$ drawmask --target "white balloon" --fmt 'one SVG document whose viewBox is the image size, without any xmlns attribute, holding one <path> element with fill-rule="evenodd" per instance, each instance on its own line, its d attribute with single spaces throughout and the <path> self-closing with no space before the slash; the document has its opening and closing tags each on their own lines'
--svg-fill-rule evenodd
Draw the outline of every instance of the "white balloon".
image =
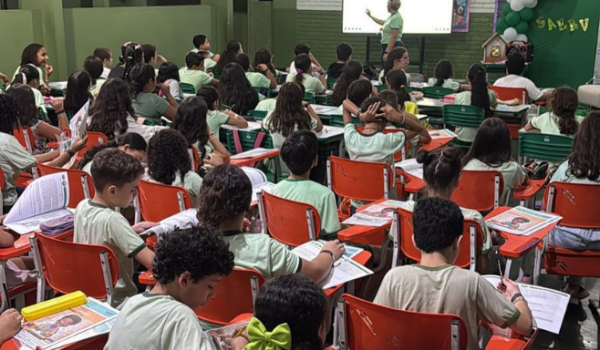
<svg viewBox="0 0 600 350">
<path fill-rule="evenodd" d="M 530 8 L 535 8 L 538 4 L 538 0 L 533 0 L 535 1 L 532 1 L 528 4 L 525 5 Z"/>
<path fill-rule="evenodd" d="M 515 41 L 521 41 L 527 43 L 528 41 L 528 39 L 526 35 L 524 34 L 518 34 L 516 37 Z"/>
<path fill-rule="evenodd" d="M 518 34 L 515 28 L 514 27 L 510 27 L 506 29 L 503 34 L 503 38 L 509 43 L 516 40 Z"/>
<path fill-rule="evenodd" d="M 522 11 L 524 7 L 525 8 L 524 0 L 513 0 L 510 4 L 511 9 L 516 12 Z"/>
</svg>

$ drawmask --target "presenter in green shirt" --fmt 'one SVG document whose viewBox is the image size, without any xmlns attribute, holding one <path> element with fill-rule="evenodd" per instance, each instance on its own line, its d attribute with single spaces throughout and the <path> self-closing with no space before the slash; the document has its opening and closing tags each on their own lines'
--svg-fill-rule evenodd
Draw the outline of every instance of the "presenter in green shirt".
<svg viewBox="0 0 600 350">
<path fill-rule="evenodd" d="M 366 10 L 366 14 L 374 21 L 383 27 L 381 34 L 381 65 L 383 67 L 389 53 L 394 47 L 405 46 L 401 40 L 403 33 L 403 18 L 399 11 L 401 4 L 401 0 L 389 0 L 387 4 L 387 9 L 390 14 L 388 18 L 384 20 L 374 17 L 369 9 Z"/>
</svg>

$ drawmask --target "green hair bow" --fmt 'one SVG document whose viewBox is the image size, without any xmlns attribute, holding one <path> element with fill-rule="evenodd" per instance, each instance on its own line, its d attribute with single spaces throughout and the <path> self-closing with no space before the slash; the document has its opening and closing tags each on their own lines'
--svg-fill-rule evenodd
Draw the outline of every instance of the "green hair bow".
<svg viewBox="0 0 600 350">
<path fill-rule="evenodd" d="M 278 325 L 272 332 L 268 332 L 266 328 L 261 321 L 254 317 L 253 316 L 248 326 L 248 335 L 249 343 L 243 350 L 290 350 L 292 346 L 292 340 L 291 331 L 287 323 Z"/>
</svg>

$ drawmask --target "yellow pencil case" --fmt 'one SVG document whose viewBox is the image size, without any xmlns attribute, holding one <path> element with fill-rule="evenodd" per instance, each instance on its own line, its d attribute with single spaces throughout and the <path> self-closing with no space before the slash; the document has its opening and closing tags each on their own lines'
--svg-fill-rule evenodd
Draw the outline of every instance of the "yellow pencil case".
<svg viewBox="0 0 600 350">
<path fill-rule="evenodd" d="M 32 321 L 47 316 L 55 314 L 86 303 L 86 296 L 82 291 L 77 291 L 49 300 L 30 306 L 26 307 L 21 310 L 22 315 L 26 321 Z"/>
</svg>

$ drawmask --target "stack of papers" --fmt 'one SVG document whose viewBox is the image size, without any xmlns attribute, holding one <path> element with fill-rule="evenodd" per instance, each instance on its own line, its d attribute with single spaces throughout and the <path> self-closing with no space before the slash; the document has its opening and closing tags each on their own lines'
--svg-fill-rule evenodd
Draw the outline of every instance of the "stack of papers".
<svg viewBox="0 0 600 350">
<path fill-rule="evenodd" d="M 401 169 L 405 172 L 420 179 L 423 179 L 423 164 L 418 163 L 416 159 L 412 158 L 410 159 L 399 162 L 395 164 L 395 167 Z"/>
<path fill-rule="evenodd" d="M 334 265 L 329 276 L 325 280 L 320 283 L 323 289 L 327 289 L 333 287 L 373 274 L 373 272 L 356 262 L 346 256 L 342 256 Z M 325 241 L 310 241 L 292 250 L 293 253 L 305 260 L 310 261 L 317 257 L 323 248 Z M 352 247 L 354 250 L 355 255 L 361 252 L 361 248 Z M 351 248 L 346 245 L 346 249 Z"/>
<path fill-rule="evenodd" d="M 378 204 L 373 204 L 361 211 L 356 213 L 342 223 L 349 225 L 355 225 L 381 227 L 389 224 L 393 218 L 393 213 L 397 211 L 397 209 L 404 206 L 404 202 L 393 200 L 387 200 Z"/>
<path fill-rule="evenodd" d="M 486 221 L 487 226 L 492 229 L 508 233 L 527 236 L 562 219 L 560 216 L 536 211 L 519 206 L 518 206 L 494 217 Z"/>
<path fill-rule="evenodd" d="M 429 130 L 430 138 L 431 136 L 432 140 L 438 139 L 455 138 L 457 137 L 457 134 L 452 131 L 448 129 L 443 129 L 441 130 Z"/>
</svg>

